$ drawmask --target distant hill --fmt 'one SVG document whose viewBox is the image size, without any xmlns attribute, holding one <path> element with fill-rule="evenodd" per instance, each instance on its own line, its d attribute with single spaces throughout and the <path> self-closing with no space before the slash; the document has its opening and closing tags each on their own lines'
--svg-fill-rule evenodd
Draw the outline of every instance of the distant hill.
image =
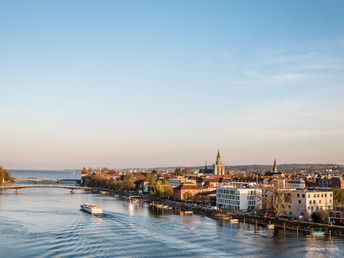
<svg viewBox="0 0 344 258">
<path fill-rule="evenodd" d="M 343 170 L 344 166 L 343 165 L 333 164 L 277 164 L 278 169 L 279 171 L 288 172 L 298 172 L 303 171 L 307 172 L 316 171 L 324 171 L 329 169 L 336 170 Z M 270 165 L 262 165 L 255 164 L 251 165 L 242 165 L 230 166 L 226 166 L 226 168 L 230 168 L 230 170 L 234 172 L 238 171 L 251 172 L 264 172 L 268 171 L 272 169 L 272 164 Z M 157 167 L 153 169 L 160 170 L 164 170 L 168 169 L 169 171 L 173 171 L 177 168 L 175 167 Z M 194 168 L 198 170 L 204 168 L 204 166 L 196 166 L 192 168 Z M 191 166 L 181 166 L 181 168 L 188 167 L 193 167 Z"/>
</svg>

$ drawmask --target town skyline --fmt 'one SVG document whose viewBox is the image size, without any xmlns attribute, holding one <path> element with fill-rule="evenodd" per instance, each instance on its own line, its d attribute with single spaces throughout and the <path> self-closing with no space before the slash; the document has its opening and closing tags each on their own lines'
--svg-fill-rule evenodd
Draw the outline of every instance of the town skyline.
<svg viewBox="0 0 344 258">
<path fill-rule="evenodd" d="M 0 5 L 0 47 L 2 75 L 0 79 L 0 165 L 13 169 L 60 169 L 104 166 L 118 168 L 135 167 L 192 166 L 215 162 L 216 152 L 220 148 L 223 164 L 228 165 L 253 164 L 270 164 L 275 157 L 278 163 L 344 164 L 344 84 L 344 3 L 340 1 L 290 1 L 286 2 L 258 1 L 233 2 L 225 1 L 175 1 L 168 3 L 157 1 L 63 1 L 48 2 L 2 1 Z"/>
</svg>

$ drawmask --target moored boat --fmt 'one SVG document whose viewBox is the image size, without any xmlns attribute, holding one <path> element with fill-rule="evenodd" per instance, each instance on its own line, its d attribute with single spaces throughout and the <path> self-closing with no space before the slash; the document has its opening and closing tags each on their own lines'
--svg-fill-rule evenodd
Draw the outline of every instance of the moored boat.
<svg viewBox="0 0 344 258">
<path fill-rule="evenodd" d="M 82 204 L 80 209 L 83 211 L 87 212 L 91 214 L 102 214 L 102 209 L 95 205 L 87 204 Z"/>
<path fill-rule="evenodd" d="M 274 224 L 268 224 L 266 227 L 267 230 L 271 230 L 274 229 L 275 225 L 274 227 Z"/>
<path fill-rule="evenodd" d="M 239 223 L 239 220 L 237 219 L 231 219 L 230 218 L 229 223 Z"/>
<path fill-rule="evenodd" d="M 323 236 L 326 234 L 322 231 L 314 231 L 310 234 L 313 236 Z"/>
</svg>

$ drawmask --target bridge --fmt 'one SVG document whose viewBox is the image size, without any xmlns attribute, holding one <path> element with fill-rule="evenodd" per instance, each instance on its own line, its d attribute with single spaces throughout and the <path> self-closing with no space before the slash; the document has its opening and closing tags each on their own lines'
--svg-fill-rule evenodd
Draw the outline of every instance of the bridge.
<svg viewBox="0 0 344 258">
<path fill-rule="evenodd" d="M 72 182 L 81 183 L 81 179 L 64 179 L 48 178 L 15 178 L 15 179 L 17 182 L 22 181 L 33 181 L 37 183 L 41 182 L 42 181 L 53 181 L 57 183 L 62 182 L 62 181 L 65 182 Z"/>
<path fill-rule="evenodd" d="M 70 193 L 74 193 L 75 190 L 97 190 L 108 191 L 108 189 L 99 188 L 89 187 L 76 186 L 60 185 L 12 185 L 10 186 L 0 186 L 0 190 L 11 189 L 15 189 L 17 194 L 18 192 L 19 194 L 19 189 L 30 188 L 55 188 L 68 189 L 72 192 Z"/>
</svg>

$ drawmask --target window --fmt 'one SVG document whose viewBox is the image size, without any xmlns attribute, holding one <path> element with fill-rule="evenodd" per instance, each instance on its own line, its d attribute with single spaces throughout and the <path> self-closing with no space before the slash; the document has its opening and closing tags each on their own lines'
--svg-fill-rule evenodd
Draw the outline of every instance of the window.
<svg viewBox="0 0 344 258">
<path fill-rule="evenodd" d="M 310 194 L 308 194 L 308 198 L 310 198 Z"/>
<path fill-rule="evenodd" d="M 323 194 L 321 194 L 321 197 L 323 197 Z"/>
<path fill-rule="evenodd" d="M 300 197 L 300 194 L 297 194 L 297 197 Z"/>
<path fill-rule="evenodd" d="M 332 197 L 332 193 L 330 193 L 330 197 Z"/>
<path fill-rule="evenodd" d="M 327 197 L 327 194 L 325 192 L 325 197 Z"/>
<path fill-rule="evenodd" d="M 319 194 L 317 194 L 317 197 L 319 197 Z"/>
<path fill-rule="evenodd" d="M 312 201 L 310 199 L 309 204 L 312 204 Z"/>
<path fill-rule="evenodd" d="M 305 194 L 302 194 L 302 198 L 305 198 Z"/>
<path fill-rule="evenodd" d="M 289 215 L 292 215 L 292 212 L 289 212 Z"/>
<path fill-rule="evenodd" d="M 316 198 L 316 194 L 314 194 L 314 198 Z"/>
<path fill-rule="evenodd" d="M 313 204 L 315 204 L 315 200 L 313 200 Z"/>
<path fill-rule="evenodd" d="M 321 200 L 319 200 L 319 203 L 321 203 Z"/>
<path fill-rule="evenodd" d="M 299 200 L 298 203 L 301 204 L 301 200 Z"/>
<path fill-rule="evenodd" d="M 329 203 L 333 202 L 331 201 L 333 200 L 329 200 Z"/>
<path fill-rule="evenodd" d="M 311 210 L 313 210 L 313 206 L 312 205 Z"/>
</svg>

